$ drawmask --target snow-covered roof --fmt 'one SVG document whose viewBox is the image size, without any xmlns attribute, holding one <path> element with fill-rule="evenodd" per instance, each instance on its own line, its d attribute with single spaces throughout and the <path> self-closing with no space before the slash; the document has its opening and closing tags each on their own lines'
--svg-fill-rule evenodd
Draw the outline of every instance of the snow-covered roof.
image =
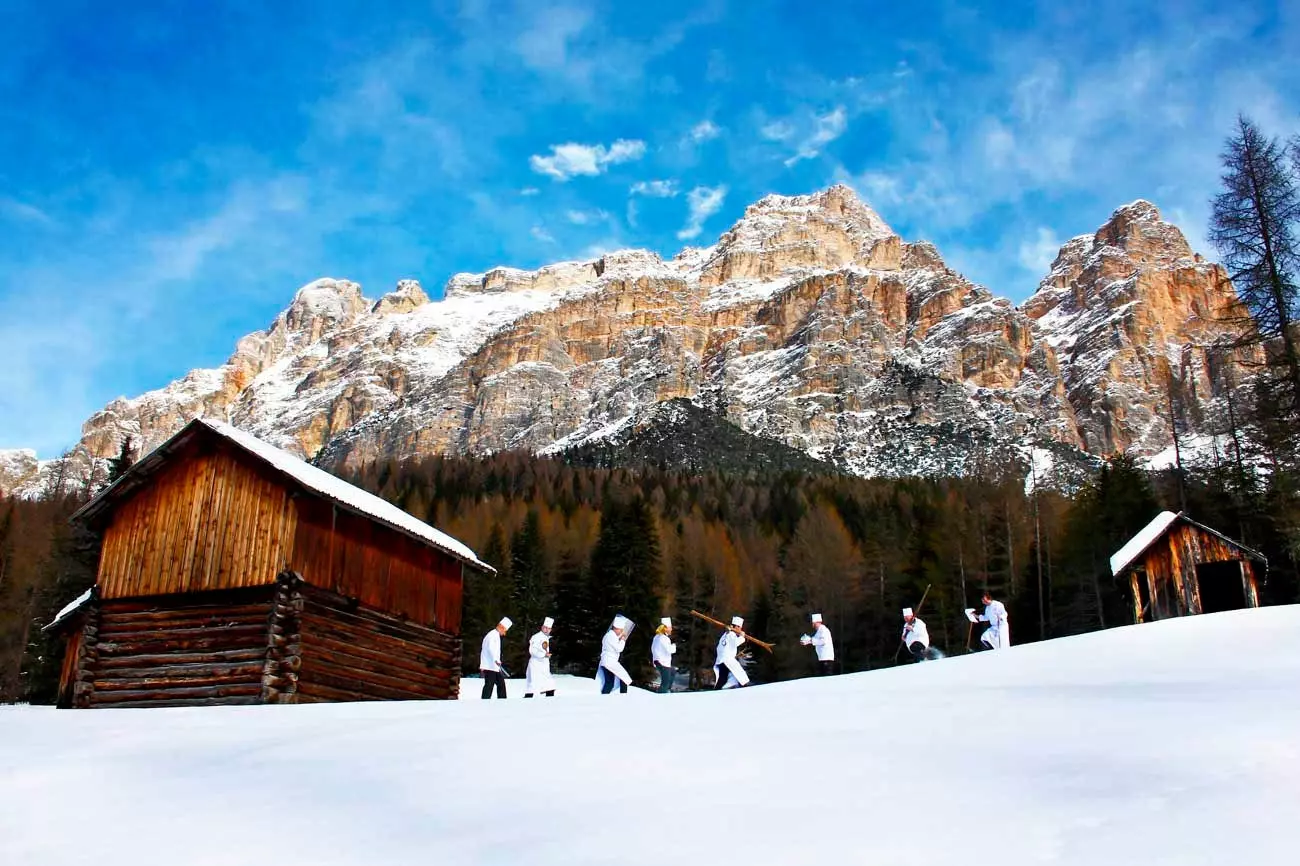
<svg viewBox="0 0 1300 866">
<path fill-rule="evenodd" d="M 1267 560 L 1263 554 L 1238 542 L 1207 526 L 1189 518 L 1186 514 L 1163 511 L 1110 558 L 1110 564 L 1113 575 L 1118 575 L 1139 557 L 1176 522 L 1180 520 L 1205 532 L 1216 536 L 1249 556 L 1266 564 Z"/>
<path fill-rule="evenodd" d="M 65 620 L 72 616 L 86 603 L 92 598 L 95 589 L 93 585 L 72 601 L 65 605 L 48 625 L 44 627 L 43 631 L 48 631 L 56 628 Z"/>
<path fill-rule="evenodd" d="M 1180 515 L 1169 511 L 1163 511 L 1110 558 L 1112 574 L 1117 575 L 1150 547 Z"/>
<path fill-rule="evenodd" d="M 494 571 L 492 567 L 481 561 L 468 546 L 418 519 L 392 504 L 292 455 L 222 421 L 200 417 L 193 420 L 181 431 L 138 462 L 121 478 L 73 515 L 73 519 L 88 516 L 100 510 L 113 495 L 140 470 L 160 461 L 155 457 L 169 451 L 197 427 L 205 428 L 292 480 L 307 490 L 351 511 L 379 522 L 442 551 L 475 568 L 485 571 Z"/>
</svg>

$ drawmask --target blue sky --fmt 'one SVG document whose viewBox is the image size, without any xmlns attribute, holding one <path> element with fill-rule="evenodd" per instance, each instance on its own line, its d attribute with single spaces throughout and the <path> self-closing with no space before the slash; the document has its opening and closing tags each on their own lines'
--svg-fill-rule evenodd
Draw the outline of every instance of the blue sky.
<svg viewBox="0 0 1300 866">
<path fill-rule="evenodd" d="M 1245 110 L 1275 135 L 1300 131 L 1300 3 L 1294 2 L 823 2 L 434 2 L 120 3 L 7 0 L 0 9 L 0 447 L 35 447 L 46 457 L 75 442 L 83 418 L 118 395 L 133 395 L 228 357 L 238 336 L 266 326 L 301 284 L 323 275 L 355 279 L 375 298 L 401 278 L 417 277 L 435 297 L 450 274 L 504 264 L 526 267 L 626 246 L 650 247 L 668 256 L 687 243 L 709 244 L 753 201 L 769 192 L 803 193 L 840 181 L 852 184 L 906 239 L 933 239 L 952 266 L 1016 301 L 1031 293 L 1063 239 L 1095 229 L 1115 207 L 1140 196 L 1154 201 L 1203 249 L 1208 198 L 1217 190 L 1218 151 L 1236 112 Z"/>
</svg>

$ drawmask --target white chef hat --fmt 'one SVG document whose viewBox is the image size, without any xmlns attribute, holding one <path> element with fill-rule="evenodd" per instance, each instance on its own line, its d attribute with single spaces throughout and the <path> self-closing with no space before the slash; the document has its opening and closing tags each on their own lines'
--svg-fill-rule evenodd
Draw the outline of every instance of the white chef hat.
<svg viewBox="0 0 1300 866">
<path fill-rule="evenodd" d="M 504 617 L 500 620 L 499 625 L 504 626 L 508 630 L 513 624 L 511 619 L 507 617 Z"/>
<path fill-rule="evenodd" d="M 544 618 L 543 625 L 545 627 L 552 627 L 554 622 L 553 618 L 548 616 Z"/>
<path fill-rule="evenodd" d="M 811 616 L 811 622 L 816 624 L 817 623 L 822 623 L 823 619 L 821 613 L 812 613 Z"/>
<path fill-rule="evenodd" d="M 743 617 L 737 616 L 733 616 L 731 621 L 731 625 L 738 627 L 743 627 L 744 621 Z"/>
<path fill-rule="evenodd" d="M 913 616 L 913 610 L 910 606 L 906 608 L 904 608 L 902 612 L 904 617 Z"/>
<path fill-rule="evenodd" d="M 617 614 L 612 623 L 613 628 L 625 629 L 629 622 L 627 618 L 621 614 Z"/>
<path fill-rule="evenodd" d="M 661 617 L 661 625 L 665 626 L 670 627 L 672 626 L 671 617 Z"/>
</svg>

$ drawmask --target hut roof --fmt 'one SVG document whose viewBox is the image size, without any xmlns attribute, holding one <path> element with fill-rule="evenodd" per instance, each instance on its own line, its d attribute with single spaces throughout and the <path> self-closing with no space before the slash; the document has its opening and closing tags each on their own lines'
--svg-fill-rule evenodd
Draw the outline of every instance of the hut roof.
<svg viewBox="0 0 1300 866">
<path fill-rule="evenodd" d="M 1110 559 L 1110 564 L 1113 575 L 1118 575 L 1146 552 L 1174 523 L 1181 521 L 1220 538 L 1225 542 L 1237 548 L 1247 555 L 1262 562 L 1268 562 L 1264 555 L 1240 543 L 1205 525 L 1193 520 L 1182 512 L 1163 511 L 1127 542 Z"/>
<path fill-rule="evenodd" d="M 418 519 L 392 504 L 292 455 L 226 423 L 206 418 L 195 418 L 181 430 L 130 467 L 120 478 L 72 515 L 72 520 L 92 520 L 132 493 L 163 466 L 171 456 L 198 435 L 213 434 L 307 492 L 388 527 L 428 546 L 435 548 L 480 571 L 493 572 L 493 568 L 480 560 L 468 546 Z"/>
</svg>

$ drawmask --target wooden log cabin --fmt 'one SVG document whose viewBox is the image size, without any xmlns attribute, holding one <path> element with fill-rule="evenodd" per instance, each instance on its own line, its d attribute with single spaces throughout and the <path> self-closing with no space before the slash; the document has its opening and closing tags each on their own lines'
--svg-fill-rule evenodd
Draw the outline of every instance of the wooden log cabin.
<svg viewBox="0 0 1300 866">
<path fill-rule="evenodd" d="M 444 699 L 457 697 L 461 664 L 460 622 L 464 569 L 491 571 L 468 547 L 390 504 L 226 424 L 198 418 L 144 458 L 73 516 L 103 533 L 96 586 L 65 609 L 50 627 L 67 637 L 58 704 L 69 707 L 152 707 L 400 699 Z"/>
<path fill-rule="evenodd" d="M 1257 569 L 1267 570 L 1267 560 L 1262 554 L 1180 513 L 1166 512 L 1161 513 L 1110 558 L 1111 569 L 1115 578 L 1128 577 L 1135 621 L 1139 623 L 1172 617 L 1224 611 L 1259 606 Z"/>
</svg>

